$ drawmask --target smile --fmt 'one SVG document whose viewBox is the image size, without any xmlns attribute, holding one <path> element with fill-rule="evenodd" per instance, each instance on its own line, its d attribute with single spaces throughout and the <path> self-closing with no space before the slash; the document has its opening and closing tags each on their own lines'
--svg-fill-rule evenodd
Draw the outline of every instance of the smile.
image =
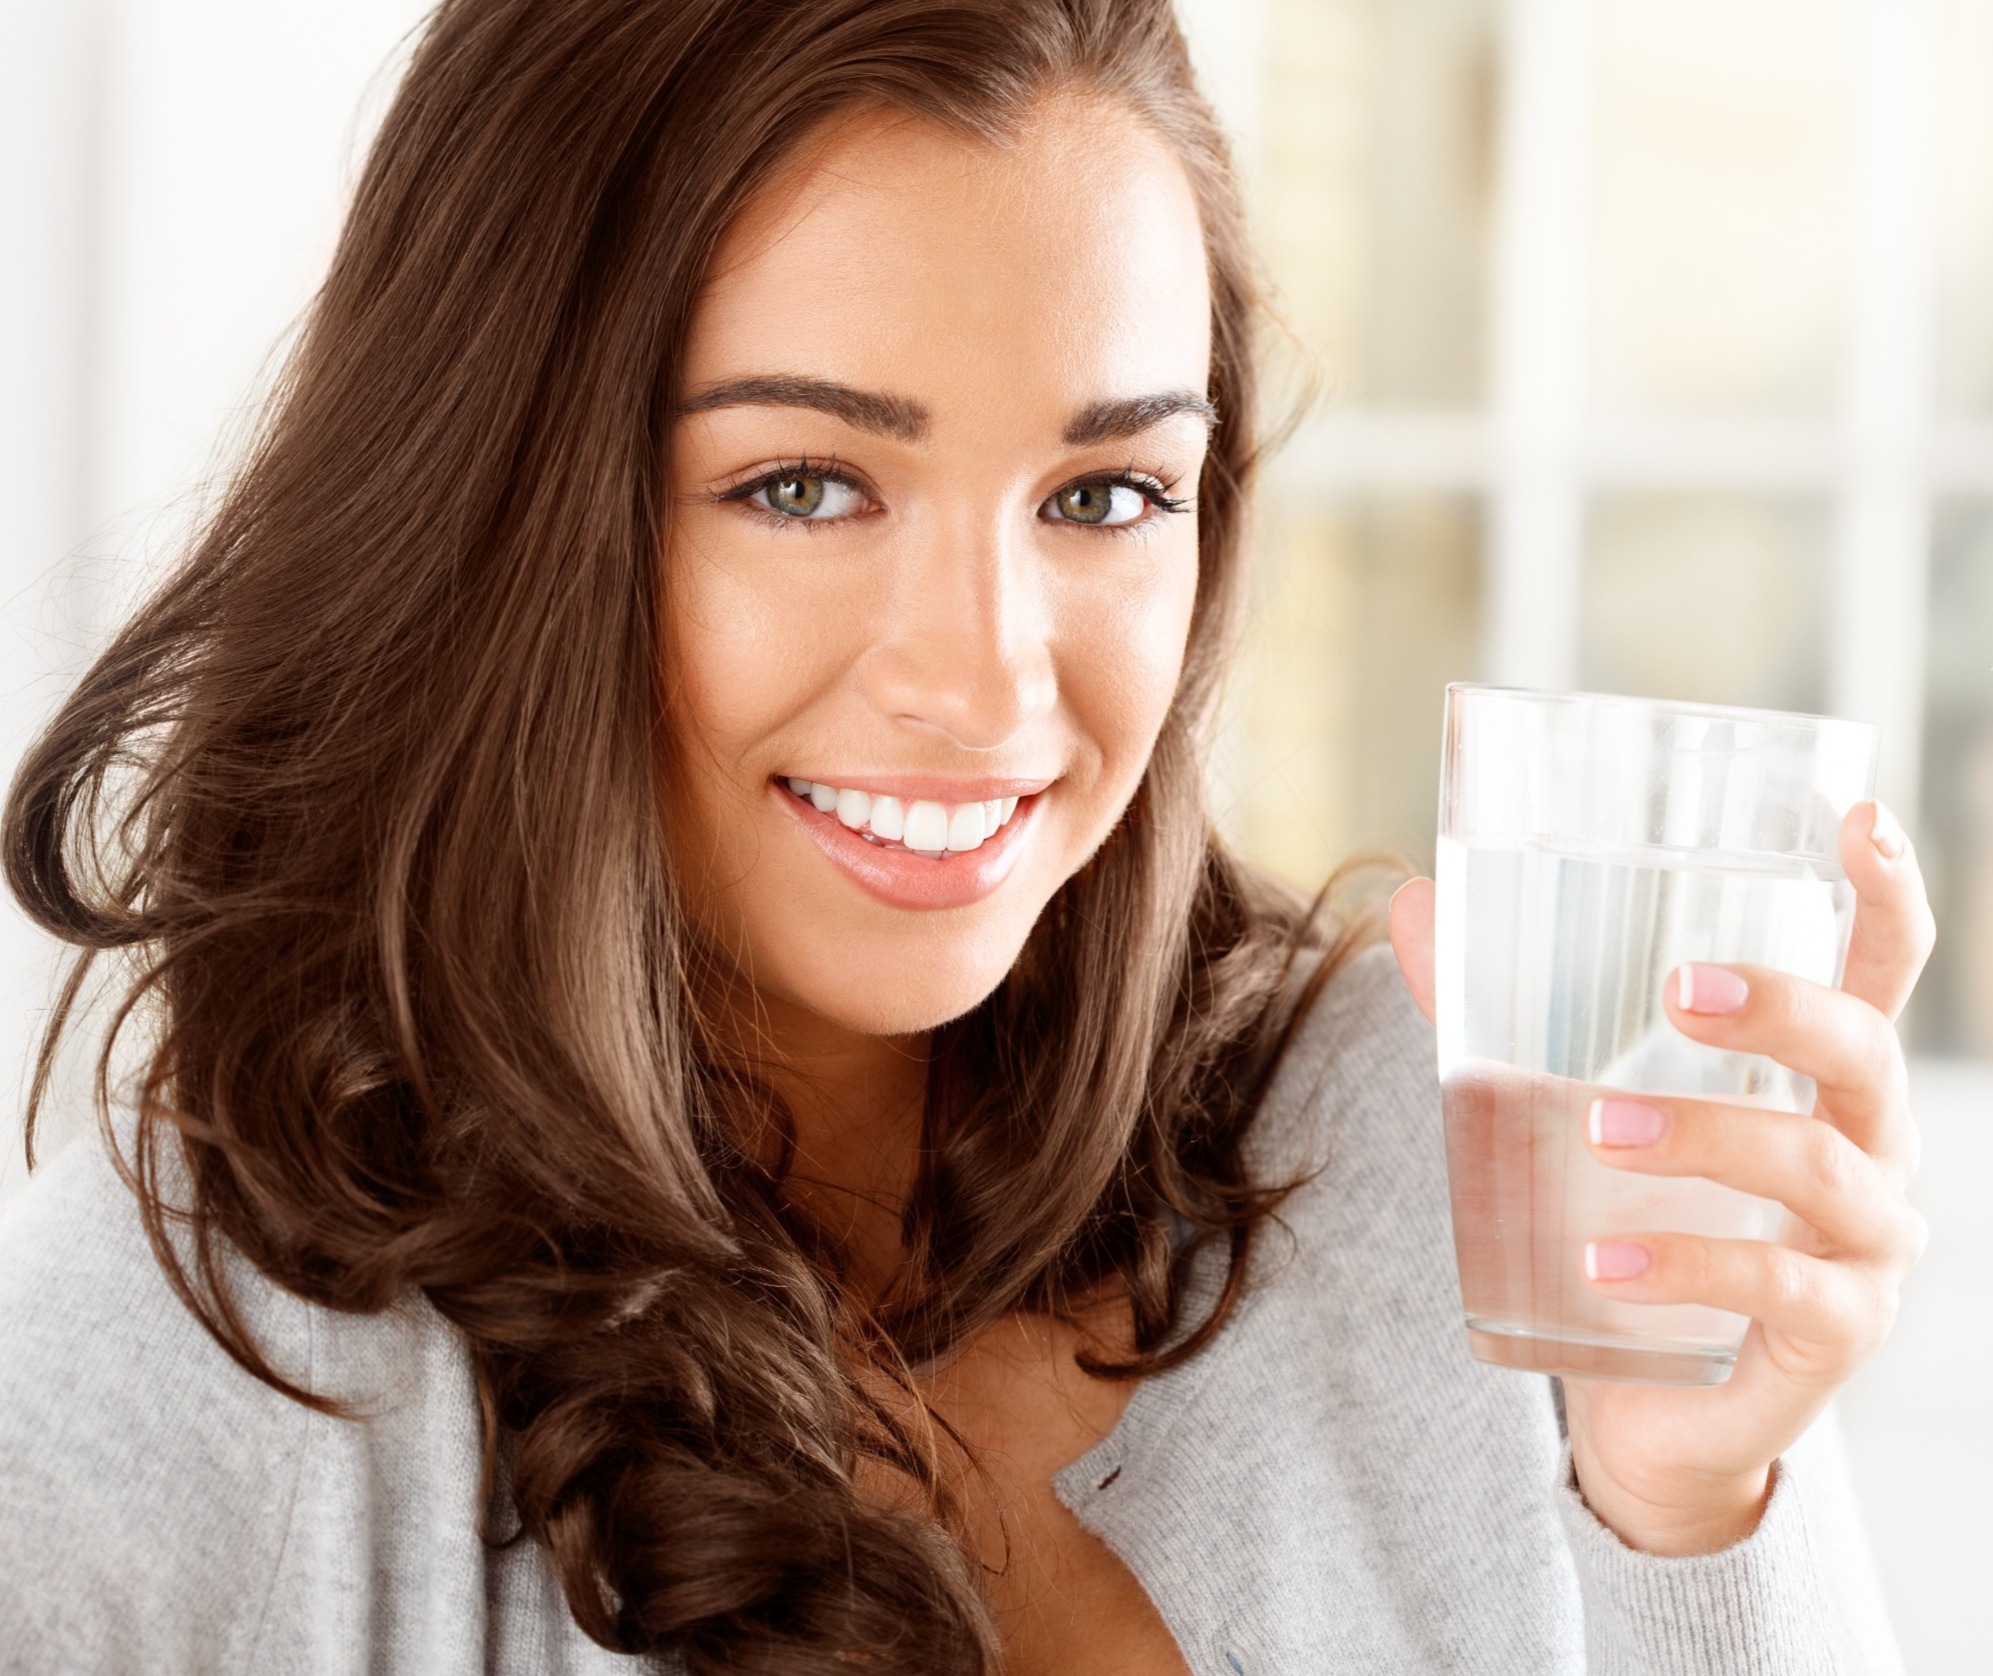
<svg viewBox="0 0 1993 1676">
<path fill-rule="evenodd" d="M 976 851 L 1012 820 L 1020 799 L 1015 796 L 950 804 L 924 799 L 906 801 L 901 798 L 790 777 L 784 781 L 792 795 L 825 815 L 834 815 L 841 825 L 876 846 L 902 849 L 930 859 Z"/>
<path fill-rule="evenodd" d="M 770 780 L 769 792 L 798 823 L 819 852 L 867 894 L 896 908 L 927 911 L 970 906 L 993 894 L 1014 869 L 1033 830 L 1048 780 L 974 783 L 916 781 L 862 789 L 796 777 Z"/>
</svg>

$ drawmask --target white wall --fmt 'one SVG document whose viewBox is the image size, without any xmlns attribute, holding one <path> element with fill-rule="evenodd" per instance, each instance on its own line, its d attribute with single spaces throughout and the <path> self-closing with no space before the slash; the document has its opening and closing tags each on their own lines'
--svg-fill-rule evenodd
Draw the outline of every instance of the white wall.
<svg viewBox="0 0 1993 1676">
<path fill-rule="evenodd" d="M 1912 1066 L 1912 1099 L 1925 1145 L 1914 1197 L 1931 1224 L 1930 1248 L 1905 1288 L 1901 1313 L 1890 1343 L 1844 1392 L 1839 1405 L 1858 1492 L 1910 1676 L 1955 1676 L 1993 1671 L 1993 1618 L 1985 1599 L 1993 1562 L 1989 1522 L 1993 1490 L 1993 1248 L 1985 1239 L 1988 1186 L 1993 1183 L 1993 1068 L 1982 1063 L 1927 1061 Z"/>
<path fill-rule="evenodd" d="M 21 160 L 0 170 L 0 773 L 10 774 L 33 729 L 54 701 L 76 656 L 79 631 L 70 614 L 70 555 L 87 529 L 87 399 L 94 321 L 96 155 L 93 101 L 99 22 L 91 0 L 59 6 L 12 0 L 0 13 L 0 158 Z M 20 1108 L 19 1072 L 26 1059 L 36 1009 L 51 976 L 51 947 L 0 892 L 0 1102 L 10 1115 Z M 0 1191 L 21 1178 L 11 1116 L 0 1118 Z"/>
<path fill-rule="evenodd" d="M 0 0 L 0 316 L 0 772 L 10 773 L 28 738 L 185 529 L 199 487 L 241 434 L 280 341 L 309 300 L 331 250 L 352 175 L 393 81 L 403 41 L 428 9 L 416 0 L 341 0 L 330 6 L 279 0 Z M 18 1112 L 23 1067 L 52 970 L 52 951 L 9 901 L 0 906 L 0 1103 Z M 0 1199 L 22 1183 L 17 1145 L 0 1144 Z"/>
</svg>

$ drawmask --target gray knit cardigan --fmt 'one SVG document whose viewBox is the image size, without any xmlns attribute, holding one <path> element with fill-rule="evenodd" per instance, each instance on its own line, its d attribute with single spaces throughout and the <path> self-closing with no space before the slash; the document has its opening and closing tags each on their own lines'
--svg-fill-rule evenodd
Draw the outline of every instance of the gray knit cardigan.
<svg viewBox="0 0 1993 1676">
<path fill-rule="evenodd" d="M 1253 1158 L 1268 1173 L 1326 1161 L 1260 1247 L 1247 1296 L 1206 1353 L 1137 1387 L 1115 1431 L 1057 1476 L 1057 1493 L 1141 1580 L 1197 1676 L 1466 1673 L 1512 1676 L 1871 1676 L 1900 1671 L 1830 1421 L 1786 1457 L 1756 1533 L 1723 1553 L 1676 1560 L 1630 1551 L 1591 1515 L 1573 1486 L 1552 1381 L 1474 1363 L 1465 1345 L 1449 1235 L 1433 1042 L 1384 950 L 1358 958 L 1330 985 L 1292 1045 L 1250 1139 Z M 327 1418 L 281 1397 L 231 1363 L 169 1292 L 101 1143 L 81 1142 L 55 1162 L 0 1220 L 0 1672 L 69 1672 L 566 1676 L 632 1668 L 578 1632 L 540 1551 L 528 1542 L 493 1551 L 479 1540 L 479 1412 L 464 1341 L 419 1299 L 378 1317 L 349 1317 L 307 1304 L 250 1275 L 241 1284 L 249 1322 L 278 1365 L 367 1409 L 365 1420 Z"/>
</svg>

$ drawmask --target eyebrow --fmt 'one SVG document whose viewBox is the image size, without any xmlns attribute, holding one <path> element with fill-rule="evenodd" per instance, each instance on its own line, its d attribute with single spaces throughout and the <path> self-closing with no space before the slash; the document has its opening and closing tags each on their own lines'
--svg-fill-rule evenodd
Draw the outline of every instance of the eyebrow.
<svg viewBox="0 0 1993 1676">
<path fill-rule="evenodd" d="M 909 442 L 922 440 L 931 429 L 931 415 L 924 406 L 906 397 L 860 390 L 835 381 L 802 375 L 764 374 L 725 380 L 691 396 L 677 410 L 682 415 L 736 406 L 798 407 L 816 410 L 871 432 Z M 1080 447 L 1131 436 L 1184 412 L 1200 417 L 1208 428 L 1219 424 L 1219 411 L 1207 397 L 1186 389 L 1097 402 L 1079 412 L 1066 424 L 1061 437 L 1066 446 Z"/>
<path fill-rule="evenodd" d="M 922 440 L 930 428 L 931 418 L 925 407 L 904 397 L 859 390 L 834 381 L 799 375 L 755 375 L 723 381 L 687 399 L 677 411 L 687 414 L 734 406 L 765 406 L 807 408 L 820 411 L 865 430 L 907 442 Z"/>
<path fill-rule="evenodd" d="M 1208 430 L 1219 423 L 1218 409 L 1207 397 L 1187 389 L 1136 397 L 1102 401 L 1083 410 L 1066 425 L 1061 439 L 1067 446 L 1080 447 L 1134 435 L 1180 413 L 1192 413 L 1203 420 Z"/>
</svg>

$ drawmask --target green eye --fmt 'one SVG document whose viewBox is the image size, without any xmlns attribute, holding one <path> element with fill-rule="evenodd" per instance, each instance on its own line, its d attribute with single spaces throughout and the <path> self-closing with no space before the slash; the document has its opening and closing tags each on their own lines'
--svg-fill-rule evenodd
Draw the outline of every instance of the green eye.
<svg viewBox="0 0 1993 1676">
<path fill-rule="evenodd" d="M 1121 526 L 1137 522 L 1151 505 L 1142 493 L 1128 484 L 1109 480 L 1090 480 L 1072 484 L 1060 490 L 1051 498 L 1051 515 L 1054 519 L 1095 526 Z"/>
<path fill-rule="evenodd" d="M 1071 521 L 1092 524 L 1104 522 L 1111 511 L 1111 486 L 1104 483 L 1083 483 L 1069 486 L 1058 493 L 1057 500 L 1060 516 Z"/>
<path fill-rule="evenodd" d="M 798 523 L 827 524 L 852 516 L 865 509 L 865 497 L 853 484 L 827 470 L 788 467 L 736 489 L 724 498 L 746 501 L 781 519 Z"/>
<path fill-rule="evenodd" d="M 771 481 L 766 488 L 767 501 L 771 509 L 794 517 L 809 517 L 819 509 L 825 498 L 826 481 L 822 476 L 796 475 Z"/>
</svg>

